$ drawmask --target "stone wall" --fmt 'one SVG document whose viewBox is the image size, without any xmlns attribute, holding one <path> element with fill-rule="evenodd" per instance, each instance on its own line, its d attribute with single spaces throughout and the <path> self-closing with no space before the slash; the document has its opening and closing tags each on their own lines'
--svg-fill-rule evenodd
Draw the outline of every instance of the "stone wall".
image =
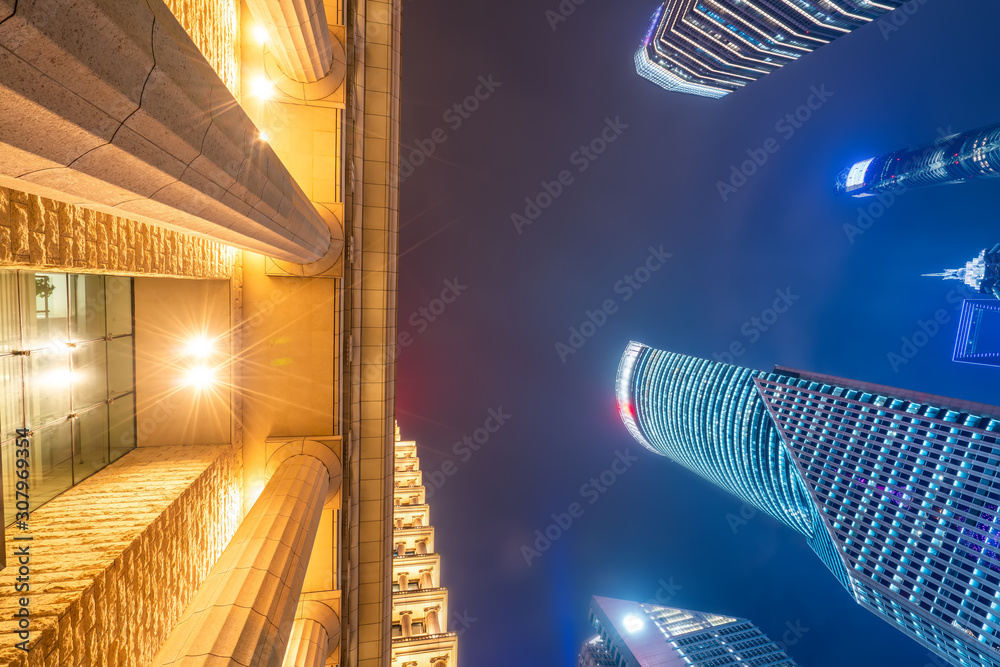
<svg viewBox="0 0 1000 667">
<path fill-rule="evenodd" d="M 31 513 L 29 534 L 12 525 L 8 531 L 8 563 L 15 564 L 0 572 L 0 664 L 17 666 L 148 665 L 239 526 L 242 504 L 241 453 L 229 445 L 139 448 Z M 17 558 L 11 558 L 17 536 L 30 535 L 30 587 L 31 635 L 28 654 L 17 648 L 17 623 L 14 617 L 21 594 L 15 593 Z"/>
<path fill-rule="evenodd" d="M 237 251 L 223 244 L 197 237 L 7 188 L 0 187 L 0 267 L 62 270 L 83 273 L 92 272 L 203 278 L 232 278 Z"/>
</svg>

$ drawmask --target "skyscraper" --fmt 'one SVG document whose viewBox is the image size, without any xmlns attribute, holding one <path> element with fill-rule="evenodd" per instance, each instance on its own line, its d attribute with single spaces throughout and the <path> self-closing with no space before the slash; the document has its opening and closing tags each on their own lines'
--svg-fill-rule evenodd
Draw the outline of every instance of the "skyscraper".
<svg viewBox="0 0 1000 667">
<path fill-rule="evenodd" d="M 748 667 L 796 667 L 796 663 L 787 656 L 782 649 L 749 620 L 721 615 L 599 597 L 594 597 L 590 608 L 590 620 L 598 634 L 582 646 L 577 667 L 603 667 L 607 666 L 646 667 L 673 665 L 692 667 L 720 667 L 742 665 Z"/>
<path fill-rule="evenodd" d="M 640 75 L 668 90 L 715 98 L 724 96 L 904 4 L 904 0 L 883 0 L 879 2 L 862 0 L 718 0 L 711 2 L 700 0 L 667 0 L 654 14 L 646 37 L 635 55 L 636 68 Z"/>
<path fill-rule="evenodd" d="M 954 665 L 984 667 L 1000 666 L 1000 620 L 994 612 L 1000 605 L 1000 510 L 1000 411 L 997 407 L 778 367 L 769 373 L 662 351 L 634 342 L 628 345 L 619 368 L 616 391 L 620 414 L 628 430 L 645 448 L 668 457 L 799 532 L 856 601 Z"/>
<path fill-rule="evenodd" d="M 968 262 L 964 267 L 957 269 L 949 269 L 942 273 L 923 274 L 928 277 L 941 277 L 947 280 L 960 280 L 970 287 L 981 293 L 1000 299 L 1000 242 L 991 249 L 983 249 L 979 255 Z"/>
<path fill-rule="evenodd" d="M 1000 302 L 990 299 L 966 299 L 963 303 L 952 361 L 995 367 L 1000 367 Z"/>
<path fill-rule="evenodd" d="M 441 558 L 434 548 L 434 528 L 431 524 L 425 489 L 415 441 L 402 441 L 397 425 L 394 464 L 394 509 L 392 575 L 392 667 L 459 667 L 457 633 L 449 628 L 448 590 L 441 585 Z"/>
<path fill-rule="evenodd" d="M 995 178 L 1000 175 L 1000 124 L 950 136 L 933 143 L 905 149 L 860 161 L 842 171 L 837 177 L 836 194 L 849 194 L 855 197 L 871 196 L 883 192 L 899 191 L 934 185 L 962 182 L 971 179 Z"/>
</svg>

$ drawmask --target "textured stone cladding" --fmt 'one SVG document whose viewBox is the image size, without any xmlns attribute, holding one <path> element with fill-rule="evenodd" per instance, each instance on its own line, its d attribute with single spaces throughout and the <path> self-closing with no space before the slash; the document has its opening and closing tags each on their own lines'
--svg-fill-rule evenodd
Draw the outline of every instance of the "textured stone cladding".
<svg viewBox="0 0 1000 667">
<path fill-rule="evenodd" d="M 178 232 L 6 188 L 0 187 L 0 267 L 65 270 L 83 273 L 91 272 L 202 278 L 232 278 L 237 251 L 223 244 Z"/>
<path fill-rule="evenodd" d="M 242 470 L 240 450 L 227 446 L 141 447 L 31 513 L 31 640 L 28 654 L 16 648 L 14 615 L 18 596 L 14 588 L 17 566 L 0 571 L 0 665 L 32 666 L 119 665 L 148 665 L 239 526 L 242 503 Z M 9 538 L 22 533 L 12 526 L 8 533 L 8 545 L 15 544 Z"/>
<path fill-rule="evenodd" d="M 240 63 L 239 59 L 240 39 L 239 2 L 231 0 L 166 0 L 165 3 L 234 96 L 239 100 L 240 94 Z"/>
</svg>

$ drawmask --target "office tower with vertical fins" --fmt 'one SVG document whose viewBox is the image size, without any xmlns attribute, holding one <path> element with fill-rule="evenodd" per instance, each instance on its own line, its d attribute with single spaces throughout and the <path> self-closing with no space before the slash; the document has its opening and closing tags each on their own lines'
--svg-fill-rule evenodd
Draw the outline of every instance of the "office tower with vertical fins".
<svg viewBox="0 0 1000 667">
<path fill-rule="evenodd" d="M 992 406 L 778 367 L 769 373 L 663 351 L 634 342 L 628 345 L 619 368 L 616 391 L 620 414 L 629 432 L 645 447 L 686 467 L 799 532 L 857 602 L 949 662 L 968 667 L 998 667 L 1000 656 L 1000 579 L 1000 408 Z"/>
</svg>

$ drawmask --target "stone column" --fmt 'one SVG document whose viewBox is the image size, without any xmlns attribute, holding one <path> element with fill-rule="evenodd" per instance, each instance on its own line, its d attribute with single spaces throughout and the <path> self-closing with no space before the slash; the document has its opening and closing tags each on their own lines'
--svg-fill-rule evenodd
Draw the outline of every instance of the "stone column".
<svg viewBox="0 0 1000 667">
<path fill-rule="evenodd" d="M 282 662 L 325 499 L 331 486 L 331 472 L 318 457 L 299 454 L 281 462 L 242 524 L 162 647 L 153 664 L 159 666 L 201 665 L 209 652 L 217 661 L 278 667 Z"/>
<path fill-rule="evenodd" d="M 412 636 L 412 611 L 401 611 L 400 614 L 402 637 L 407 638 Z"/>
<path fill-rule="evenodd" d="M 416 542 L 416 555 L 426 555 L 428 552 L 427 539 L 421 539 Z"/>
<path fill-rule="evenodd" d="M 422 527 L 422 520 L 420 516 L 415 516 L 413 519 L 412 523 L 412 527 Z"/>
<path fill-rule="evenodd" d="M 441 628 L 439 614 L 440 606 L 425 608 L 425 627 L 428 634 L 441 634 Z"/>
<path fill-rule="evenodd" d="M 267 31 L 270 50 L 283 73 L 293 80 L 304 83 L 316 82 L 329 71 L 333 63 L 333 45 L 322 0 L 246 0 L 254 17 Z"/>
<path fill-rule="evenodd" d="M 433 588 L 432 569 L 421 570 L 420 577 L 420 583 L 419 585 L 420 589 L 428 589 Z"/>
<path fill-rule="evenodd" d="M 405 542 L 400 542 L 396 544 L 395 555 L 401 557 L 405 555 Z"/>
<path fill-rule="evenodd" d="M 399 588 L 401 592 L 408 590 L 408 572 L 401 572 L 398 577 L 397 581 Z"/>
<path fill-rule="evenodd" d="M 292 262 L 316 262 L 331 249 L 331 227 L 305 195 L 163 1 L 141 2 L 36 0 L 31 2 L 0 2 L 0 185 L 107 213 L 181 231 Z"/>
<path fill-rule="evenodd" d="M 327 659 L 340 642 L 340 618 L 330 605 L 320 599 L 305 599 L 299 604 L 282 667 L 323 667 Z"/>
</svg>

